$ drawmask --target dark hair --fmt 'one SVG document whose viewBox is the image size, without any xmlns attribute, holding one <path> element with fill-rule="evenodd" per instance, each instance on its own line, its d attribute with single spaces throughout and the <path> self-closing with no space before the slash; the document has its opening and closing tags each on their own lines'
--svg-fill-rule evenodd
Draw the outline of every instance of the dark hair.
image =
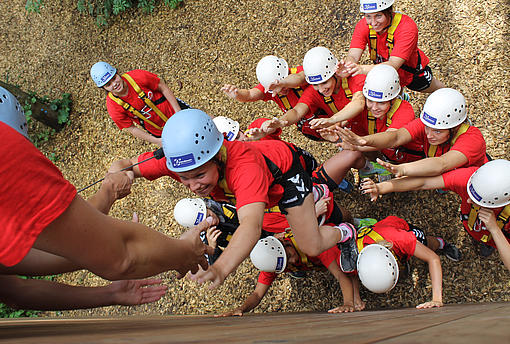
<svg viewBox="0 0 510 344">
<path fill-rule="evenodd" d="M 393 14 L 394 13 L 393 9 L 393 5 L 391 5 L 391 6 L 381 11 L 381 13 L 391 20 L 392 20 Z"/>
</svg>

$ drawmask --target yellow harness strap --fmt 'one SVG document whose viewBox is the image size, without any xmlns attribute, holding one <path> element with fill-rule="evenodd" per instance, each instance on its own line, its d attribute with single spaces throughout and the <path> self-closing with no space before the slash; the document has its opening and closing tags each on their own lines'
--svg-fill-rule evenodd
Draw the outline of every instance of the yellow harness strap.
<svg viewBox="0 0 510 344">
<path fill-rule="evenodd" d="M 286 110 L 290 110 L 292 107 L 286 95 L 278 95 L 279 98 L 284 106 Z"/>
<path fill-rule="evenodd" d="M 465 133 L 469 128 L 469 124 L 465 123 L 463 123 L 460 127 L 455 135 L 450 141 L 448 149 L 449 150 L 454 144 L 459 137 L 461 135 Z M 437 152 L 438 146 L 436 145 L 430 145 L 427 153 L 427 157 L 435 157 Z"/>
<path fill-rule="evenodd" d="M 148 106 L 165 122 L 169 119 L 161 112 L 161 111 L 146 95 L 144 91 L 140 88 L 129 74 L 126 73 L 122 75 L 128 82 L 133 88 L 138 95 L 144 102 Z M 145 117 L 140 111 L 121 99 L 115 96 L 110 92 L 108 94 L 109 98 L 113 100 L 127 111 L 138 117 L 143 121 L 147 123 L 160 130 L 162 130 L 162 127 L 156 124 Z"/>
<path fill-rule="evenodd" d="M 343 89 L 347 99 L 350 100 L 352 99 L 352 92 L 349 88 L 348 79 L 346 78 L 342 78 L 342 89 Z"/>
<path fill-rule="evenodd" d="M 386 127 L 389 127 L 392 123 L 392 117 L 394 114 L 398 109 L 402 102 L 402 100 L 400 99 L 396 99 L 386 115 Z M 376 119 L 373 114 L 369 111 L 368 114 L 368 133 L 369 135 L 373 134 L 377 132 L 376 121 Z"/>
<path fill-rule="evenodd" d="M 308 256 L 302 252 L 300 250 L 297 244 L 293 235 L 292 231 L 287 231 L 284 236 L 285 238 L 289 238 L 294 246 L 300 258 L 301 263 L 307 266 L 308 267 L 313 267 L 313 264 L 308 260 Z"/>
<path fill-rule="evenodd" d="M 497 217 L 497 225 L 501 230 L 507 224 L 510 219 L 510 205 L 506 205 Z M 468 227 L 472 230 L 479 213 L 480 206 L 472 204 L 467 223 L 468 223 Z M 492 237 L 491 234 L 487 235 L 485 233 L 480 240 L 485 243 L 491 240 Z"/>
<path fill-rule="evenodd" d="M 388 30 L 388 34 L 386 39 L 389 52 L 390 56 L 394 45 L 394 34 L 402 18 L 402 13 L 395 13 L 392 19 L 392 21 Z M 370 59 L 375 62 L 377 58 L 377 34 L 370 24 L 369 26 L 370 54 Z"/>
<path fill-rule="evenodd" d="M 292 107 L 286 95 L 278 95 L 278 96 L 280 99 L 286 110 L 288 110 L 292 109 Z M 304 90 L 300 87 L 298 87 L 291 90 L 296 94 L 296 95 L 298 98 L 302 95 L 303 91 Z M 290 67 L 290 74 L 297 74 L 298 72 L 296 67 L 292 67 L 291 69 Z"/>
</svg>

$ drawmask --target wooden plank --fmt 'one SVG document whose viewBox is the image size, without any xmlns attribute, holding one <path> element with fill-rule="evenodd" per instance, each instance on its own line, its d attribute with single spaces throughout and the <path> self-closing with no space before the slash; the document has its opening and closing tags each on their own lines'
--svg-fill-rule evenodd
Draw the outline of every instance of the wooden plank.
<svg viewBox="0 0 510 344">
<path fill-rule="evenodd" d="M 204 343 L 214 341 L 229 343 L 336 343 L 370 343 L 377 342 L 400 343 L 435 343 L 507 342 L 510 337 L 510 329 L 507 325 L 510 317 L 510 303 L 486 303 L 488 304 L 449 305 L 443 308 L 426 310 L 406 309 L 363 312 L 344 314 L 310 313 L 280 313 L 253 315 L 231 318 L 216 318 L 205 316 L 177 316 L 76 319 L 36 319 L 6 320 L 0 321 L 0 343 L 53 343 Z"/>
</svg>

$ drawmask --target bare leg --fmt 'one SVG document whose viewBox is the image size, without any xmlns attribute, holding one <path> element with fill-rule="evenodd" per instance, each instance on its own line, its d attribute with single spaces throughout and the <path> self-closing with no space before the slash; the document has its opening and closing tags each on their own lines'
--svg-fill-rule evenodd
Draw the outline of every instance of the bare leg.
<svg viewBox="0 0 510 344">
<path fill-rule="evenodd" d="M 286 216 L 288 222 L 292 230 L 299 248 L 306 254 L 310 256 L 316 256 L 328 249 L 334 246 L 337 242 L 341 240 L 341 233 L 339 229 L 328 226 L 324 226 L 318 227 L 315 211 L 315 206 L 313 200 L 313 195 L 309 194 L 305 199 L 302 205 L 286 209 L 288 213 Z"/>
<path fill-rule="evenodd" d="M 432 236 L 426 236 L 427 242 L 427 247 L 431 249 L 431 250 L 435 252 L 436 251 L 439 249 L 440 245 L 439 241 L 436 237 Z"/>
<path fill-rule="evenodd" d="M 433 78 L 431 83 L 429 87 L 419 92 L 426 93 L 431 93 L 441 88 L 445 88 L 447 86 L 436 78 Z"/>
<path fill-rule="evenodd" d="M 351 167 L 358 169 L 363 168 L 365 164 L 365 159 L 361 152 L 355 151 L 346 150 L 342 150 L 327 160 L 323 165 L 324 169 L 330 178 L 335 181 L 337 185 L 342 181 L 347 173 Z"/>
</svg>

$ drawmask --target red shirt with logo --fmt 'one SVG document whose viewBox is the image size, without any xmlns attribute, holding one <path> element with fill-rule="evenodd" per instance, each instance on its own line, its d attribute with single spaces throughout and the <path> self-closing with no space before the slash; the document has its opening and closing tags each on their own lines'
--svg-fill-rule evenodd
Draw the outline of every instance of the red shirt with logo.
<svg viewBox="0 0 510 344">
<path fill-rule="evenodd" d="M 300 96 L 309 86 L 308 83 L 306 86 L 290 89 L 287 95 L 278 95 L 267 92 L 266 93 L 263 85 L 259 83 L 255 88 L 259 89 L 263 94 L 263 101 L 274 101 L 280 108 L 284 113 L 286 112 L 295 106 L 299 100 Z M 299 73 L 303 71 L 303 66 L 299 66 L 295 68 L 289 68 L 289 74 L 295 74 Z"/>
<path fill-rule="evenodd" d="M 26 138 L 2 122 L 0 122 L 0 134 L 2 141 L 0 148 L 0 153 L 3 159 L 0 174 L 2 181 L 0 185 L 0 217 L 2 221 L 2 229 L 0 233 L 0 264 L 7 266 L 12 266 L 20 262 L 30 250 L 40 233 L 66 210 L 76 196 L 76 188 L 64 178 L 59 169 L 50 161 Z"/>
<path fill-rule="evenodd" d="M 404 64 L 414 69 L 418 66 L 418 54 L 420 57 L 421 63 L 418 69 L 422 69 L 428 65 L 430 59 L 417 47 L 418 39 L 418 29 L 416 23 L 408 16 L 403 14 L 401 20 L 394 33 L 394 44 L 391 55 L 405 60 Z M 357 24 L 355 28 L 349 48 L 358 48 L 364 50 L 367 44 L 370 50 L 370 43 L 369 36 L 370 30 L 366 19 L 362 18 Z M 376 63 L 387 62 L 390 56 L 387 44 L 388 29 L 381 34 L 377 34 L 377 58 Z M 413 79 L 413 74 L 401 68 L 398 71 L 400 79 L 400 85 L 405 86 L 411 83 Z"/>
<path fill-rule="evenodd" d="M 158 91 L 158 87 L 160 79 L 157 75 L 144 70 L 135 70 L 127 72 L 133 79 L 140 88 L 153 103 L 164 97 L 162 93 Z M 106 99 L 108 113 L 120 130 L 133 126 L 133 123 L 141 124 L 140 119 L 135 115 L 125 109 L 107 96 Z M 122 77 L 128 88 L 128 95 L 119 98 L 129 104 L 141 112 L 149 120 L 162 128 L 165 123 L 150 107 L 146 105 L 126 79 Z M 160 104 L 156 105 L 168 119 L 176 112 L 166 99 Z M 155 127 L 148 123 L 144 123 L 144 127 L 152 134 L 159 137 L 161 134 L 162 130 Z"/>
</svg>

